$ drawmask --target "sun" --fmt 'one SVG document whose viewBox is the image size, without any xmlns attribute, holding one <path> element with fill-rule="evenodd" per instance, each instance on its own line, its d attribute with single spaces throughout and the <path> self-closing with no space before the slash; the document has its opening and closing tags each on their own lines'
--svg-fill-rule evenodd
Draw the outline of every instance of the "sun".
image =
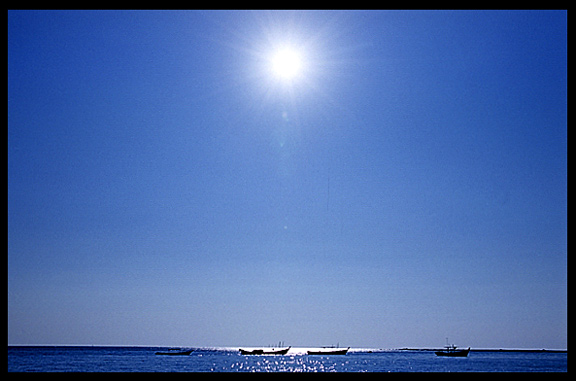
<svg viewBox="0 0 576 381">
<path fill-rule="evenodd" d="M 285 48 L 274 53 L 271 60 L 271 67 L 274 74 L 279 78 L 286 81 L 290 81 L 296 78 L 301 74 L 302 66 L 302 56 L 298 51 L 290 48 Z"/>
</svg>

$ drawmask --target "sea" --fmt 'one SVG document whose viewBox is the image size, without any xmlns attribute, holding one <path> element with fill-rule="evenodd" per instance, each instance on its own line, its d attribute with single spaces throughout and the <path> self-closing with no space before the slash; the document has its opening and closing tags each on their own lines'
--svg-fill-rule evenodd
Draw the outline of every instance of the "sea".
<svg viewBox="0 0 576 381">
<path fill-rule="evenodd" d="M 8 346 L 8 372 L 15 372 L 567 372 L 567 351 L 521 351 L 493 350 L 471 351 L 466 358 L 437 357 L 432 350 L 405 350 L 357 349 L 351 348 L 346 355 L 306 355 L 306 348 L 291 348 L 287 355 L 241 355 L 237 348 L 179 348 L 183 350 L 195 349 L 190 355 L 182 356 L 156 355 L 156 352 L 167 351 L 172 348 L 136 346 L 123 347 L 117 346 Z"/>
</svg>

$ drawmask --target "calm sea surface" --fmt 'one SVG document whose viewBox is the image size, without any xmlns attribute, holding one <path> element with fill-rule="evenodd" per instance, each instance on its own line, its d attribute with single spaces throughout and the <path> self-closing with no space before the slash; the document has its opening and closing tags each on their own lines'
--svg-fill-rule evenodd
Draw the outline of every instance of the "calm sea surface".
<svg viewBox="0 0 576 381">
<path fill-rule="evenodd" d="M 294 347 L 286 356 L 270 355 L 250 356 L 240 355 L 237 350 L 227 349 L 198 348 L 188 356 L 158 356 L 155 352 L 169 349 L 160 347 L 126 347 L 8 346 L 8 372 L 15 372 L 490 372 L 567 372 L 567 352 L 509 352 L 505 351 L 479 352 L 471 351 L 467 358 L 457 358 L 437 357 L 432 351 L 377 351 L 371 352 L 351 349 L 347 355 L 319 356 L 306 355 L 304 351 Z"/>
</svg>

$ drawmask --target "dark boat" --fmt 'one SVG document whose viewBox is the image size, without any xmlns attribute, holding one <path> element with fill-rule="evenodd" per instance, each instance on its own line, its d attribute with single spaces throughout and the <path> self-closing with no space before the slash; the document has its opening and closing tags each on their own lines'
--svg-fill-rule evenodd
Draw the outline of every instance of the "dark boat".
<svg viewBox="0 0 576 381">
<path fill-rule="evenodd" d="M 289 345 L 289 347 L 281 349 L 272 348 L 270 349 L 258 349 L 248 350 L 240 348 L 239 350 L 241 355 L 283 355 L 287 354 L 287 353 L 291 347 Z"/>
<path fill-rule="evenodd" d="M 308 355 L 345 355 L 350 348 L 349 346 L 348 348 L 344 349 L 325 349 L 321 350 L 307 351 Z"/>
<path fill-rule="evenodd" d="M 434 353 L 438 356 L 453 357 L 467 357 L 470 350 L 470 346 L 468 349 L 464 350 L 458 350 L 456 346 L 454 345 L 447 345 L 445 350 L 441 351 L 437 351 Z"/>
<path fill-rule="evenodd" d="M 191 350 L 187 351 L 177 351 L 159 352 L 154 353 L 157 355 L 189 355 L 195 350 Z"/>
</svg>

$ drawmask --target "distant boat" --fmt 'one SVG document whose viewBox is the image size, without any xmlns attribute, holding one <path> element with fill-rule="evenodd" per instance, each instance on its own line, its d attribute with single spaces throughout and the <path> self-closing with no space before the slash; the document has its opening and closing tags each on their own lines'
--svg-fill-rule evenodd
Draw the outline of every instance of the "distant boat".
<svg viewBox="0 0 576 381">
<path fill-rule="evenodd" d="M 154 354 L 159 355 L 189 355 L 195 350 L 183 351 L 171 351 L 173 350 L 166 352 L 157 352 Z"/>
<path fill-rule="evenodd" d="M 239 350 L 241 355 L 283 355 L 287 354 L 287 353 L 291 347 L 289 345 L 289 347 L 281 349 L 272 348 L 268 349 L 257 349 L 249 350 L 240 348 Z"/>
<path fill-rule="evenodd" d="M 335 348 L 325 349 L 319 350 L 307 351 L 308 355 L 345 355 L 350 348 L 349 346 L 348 348 L 344 349 L 333 349 Z"/>
<path fill-rule="evenodd" d="M 443 351 L 437 351 L 434 353 L 438 356 L 453 357 L 467 357 L 470 350 L 470 346 L 468 349 L 464 350 L 458 350 L 456 345 L 447 345 Z"/>
</svg>

